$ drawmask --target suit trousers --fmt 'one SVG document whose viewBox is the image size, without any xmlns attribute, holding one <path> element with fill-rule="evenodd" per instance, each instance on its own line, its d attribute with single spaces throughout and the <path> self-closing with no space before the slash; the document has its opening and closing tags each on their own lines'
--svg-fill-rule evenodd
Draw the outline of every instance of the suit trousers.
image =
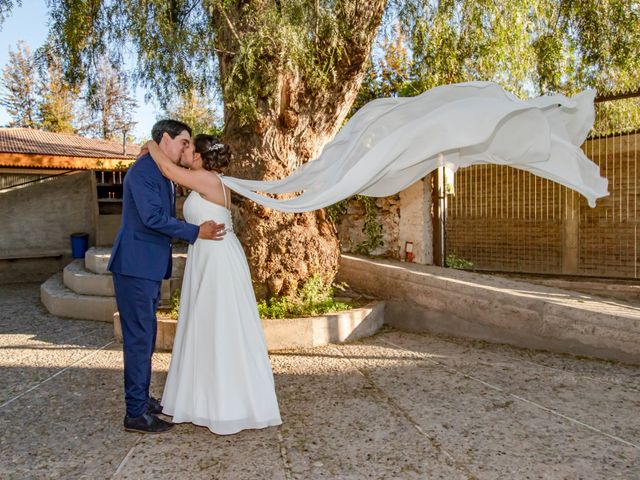
<svg viewBox="0 0 640 480">
<path fill-rule="evenodd" d="M 150 386 L 152 357 L 155 347 L 157 331 L 157 323 L 156 312 L 160 297 L 161 281 L 153 280 L 113 273 L 113 278 L 123 337 L 124 371 L 124 385 L 127 416 L 132 418 L 141 416 L 146 412 Z"/>
</svg>

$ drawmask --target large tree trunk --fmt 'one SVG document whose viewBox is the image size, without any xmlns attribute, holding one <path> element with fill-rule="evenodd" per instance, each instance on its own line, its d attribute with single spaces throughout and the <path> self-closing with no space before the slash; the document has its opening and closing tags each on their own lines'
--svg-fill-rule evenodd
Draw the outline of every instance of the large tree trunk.
<svg viewBox="0 0 640 480">
<path fill-rule="evenodd" d="M 346 41 L 347 51 L 335 67 L 333 82 L 320 91 L 309 86 L 298 72 L 289 70 L 275 71 L 278 87 L 272 98 L 259 99 L 257 119 L 253 123 L 241 125 L 236 112 L 227 106 L 225 110 L 225 140 L 232 148 L 235 156 L 227 174 L 243 178 L 271 180 L 285 177 L 296 167 L 316 157 L 325 143 L 333 137 L 344 121 L 357 94 L 385 4 L 385 0 L 372 0 L 368 2 L 347 2 L 348 8 L 339 13 L 348 17 L 350 36 Z M 261 298 L 271 295 L 286 295 L 294 292 L 301 282 L 315 273 L 319 274 L 327 281 L 332 281 L 337 271 L 339 256 L 339 244 L 334 227 L 323 210 L 297 214 L 285 214 L 256 204 L 248 200 L 240 200 L 236 213 L 236 232 L 244 246 L 251 269 L 257 296 Z M 234 57 L 221 52 L 219 56 L 222 84 L 233 65 Z M 227 31 L 228 51 L 233 51 L 234 36 L 239 33 Z"/>
<path fill-rule="evenodd" d="M 381 21 L 386 0 L 301 0 L 284 2 L 280 0 L 214 0 L 186 1 L 138 0 L 122 2 L 99 0 L 90 2 L 51 0 L 53 31 L 63 33 L 59 45 L 70 76 L 82 78 L 85 66 L 94 71 L 93 60 L 107 39 L 114 39 L 122 45 L 130 35 L 140 54 L 140 79 L 153 86 L 161 101 L 171 100 L 173 92 L 196 87 L 205 88 L 213 83 L 209 73 L 210 55 L 214 50 L 218 57 L 225 112 L 225 140 L 236 154 L 228 174 L 251 179 L 276 179 L 285 177 L 296 167 L 315 157 L 342 124 L 357 94 L 376 33 Z M 333 227 L 322 211 L 285 215 L 245 201 L 239 205 L 237 232 L 246 249 L 258 296 L 292 293 L 301 281 L 317 272 L 327 281 L 332 280 L 337 270 L 339 247 Z"/>
</svg>

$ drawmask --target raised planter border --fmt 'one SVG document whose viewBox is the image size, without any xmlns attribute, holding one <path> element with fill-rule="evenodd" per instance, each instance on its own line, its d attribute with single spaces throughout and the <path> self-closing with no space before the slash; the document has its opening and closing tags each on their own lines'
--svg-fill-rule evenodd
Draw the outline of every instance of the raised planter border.
<svg viewBox="0 0 640 480">
<path fill-rule="evenodd" d="M 354 340 L 375 334 L 384 324 L 385 301 L 373 301 L 364 306 L 345 311 L 332 313 L 320 316 L 283 319 L 262 319 L 261 321 L 269 351 L 303 348 L 307 348 Z M 172 319 L 158 318 L 158 331 L 156 343 L 156 349 L 160 351 L 171 351 L 176 331 L 177 321 Z M 118 311 L 113 316 L 114 334 L 118 340 L 122 342 L 122 335 Z"/>
</svg>

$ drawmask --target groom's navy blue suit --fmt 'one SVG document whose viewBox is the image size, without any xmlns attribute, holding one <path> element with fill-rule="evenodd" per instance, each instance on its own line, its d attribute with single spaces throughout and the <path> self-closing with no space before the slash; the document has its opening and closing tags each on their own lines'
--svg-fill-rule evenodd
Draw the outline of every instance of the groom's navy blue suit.
<svg viewBox="0 0 640 480">
<path fill-rule="evenodd" d="M 151 157 L 146 155 L 136 161 L 126 174 L 123 189 L 123 200 L 122 223 L 115 240 L 108 268 L 112 273 L 123 336 L 125 397 L 128 417 L 138 417 L 146 413 L 151 373 L 151 360 L 155 345 L 157 329 L 156 311 L 158 304 L 162 279 L 170 278 L 172 267 L 172 238 L 180 238 L 194 244 L 200 227 L 175 219 L 175 198 L 173 186 L 169 180 L 164 177 Z"/>
</svg>

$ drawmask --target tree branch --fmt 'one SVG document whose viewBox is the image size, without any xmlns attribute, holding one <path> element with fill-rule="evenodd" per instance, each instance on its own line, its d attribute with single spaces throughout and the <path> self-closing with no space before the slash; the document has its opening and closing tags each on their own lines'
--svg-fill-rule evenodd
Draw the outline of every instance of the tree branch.
<svg viewBox="0 0 640 480">
<path fill-rule="evenodd" d="M 242 44 L 241 40 L 236 31 L 234 27 L 226 13 L 223 7 L 218 8 L 224 17 L 227 24 L 227 25 L 234 36 L 239 45 L 241 46 Z"/>
</svg>

